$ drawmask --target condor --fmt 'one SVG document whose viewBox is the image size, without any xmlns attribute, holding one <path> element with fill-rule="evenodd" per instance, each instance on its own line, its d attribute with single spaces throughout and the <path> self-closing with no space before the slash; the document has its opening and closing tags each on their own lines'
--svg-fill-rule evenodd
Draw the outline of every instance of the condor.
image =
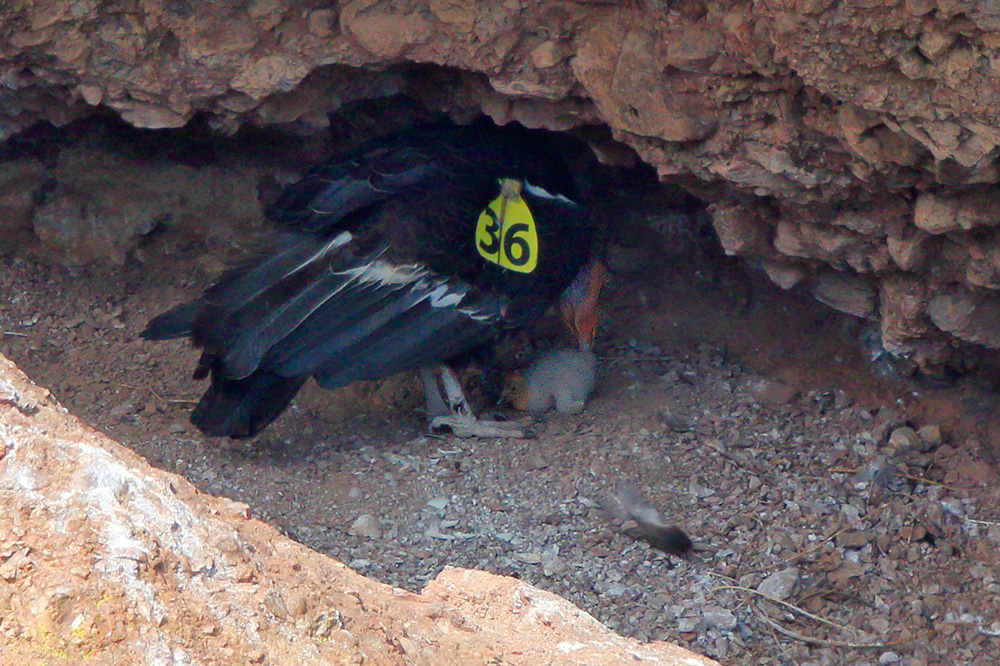
<svg viewBox="0 0 1000 666">
<path fill-rule="evenodd" d="M 519 436 L 521 431 L 511 423 L 476 419 L 449 363 L 542 315 L 556 301 L 581 348 L 589 348 L 597 324 L 596 301 L 606 272 L 590 255 L 594 221 L 581 204 L 564 162 L 538 136 L 521 129 L 491 127 L 415 129 L 376 140 L 316 168 L 287 190 L 267 212 L 278 228 L 266 249 L 250 262 L 230 272 L 198 299 L 152 319 L 142 335 L 149 340 L 189 337 L 203 351 L 193 377 L 211 377 L 211 384 L 191 415 L 192 422 L 209 436 L 250 437 L 279 416 L 310 375 L 325 389 L 419 369 L 424 383 L 431 426 L 473 436 Z"/>
</svg>

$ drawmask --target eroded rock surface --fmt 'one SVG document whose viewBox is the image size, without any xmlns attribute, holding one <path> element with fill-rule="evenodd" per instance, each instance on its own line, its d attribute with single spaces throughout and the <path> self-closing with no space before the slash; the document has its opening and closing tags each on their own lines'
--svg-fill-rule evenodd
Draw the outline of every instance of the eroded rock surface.
<svg viewBox="0 0 1000 666">
<path fill-rule="evenodd" d="M 201 112 L 216 127 L 232 130 L 244 123 L 290 125 L 307 130 L 322 128 L 329 112 L 349 101 L 405 94 L 464 119 L 481 111 L 497 119 L 559 130 L 601 123 L 667 179 L 675 179 L 713 205 L 715 222 L 726 251 L 758 263 L 781 287 L 806 287 L 833 307 L 881 322 L 884 346 L 928 364 L 945 361 L 955 340 L 995 347 L 1000 334 L 953 322 L 930 297 L 940 290 L 965 303 L 995 303 L 1000 282 L 996 161 L 1000 137 L 1000 16 L 989 3 L 919 0 L 852 5 L 819 1 L 735 3 L 698 0 L 611 3 L 538 0 L 468 3 L 445 0 L 355 0 L 337 5 L 311 0 L 114 3 L 100 0 L 61 0 L 42 3 L 5 3 L 0 9 L 0 138 L 6 138 L 43 118 L 59 125 L 107 106 L 137 128 L 180 127 Z M 59 231 L 78 203 L 72 198 L 52 202 L 36 224 L 52 243 L 73 246 L 77 239 Z M 23 219 L 24 202 L 5 194 L 5 185 L 22 175 L 0 172 L 0 205 L 13 208 L 11 227 Z M 911 282 L 906 304 L 899 307 L 899 285 Z M 604 146 L 598 151 L 607 159 L 628 159 Z M 139 218 L 122 235 L 146 228 Z"/>
<path fill-rule="evenodd" d="M 717 663 L 665 642 L 644 644 L 618 636 L 564 599 L 513 579 L 470 570 L 446 569 L 418 595 L 368 580 L 340 564 L 280 535 L 276 530 L 250 517 L 247 505 L 202 494 L 181 477 L 151 468 L 142 458 L 77 421 L 0 355 L 0 547 L 0 664 L 15 665 L 51 660 L 96 664 L 181 663 L 218 664 L 487 664 L 605 664 L 640 663 L 697 666 Z"/>
</svg>

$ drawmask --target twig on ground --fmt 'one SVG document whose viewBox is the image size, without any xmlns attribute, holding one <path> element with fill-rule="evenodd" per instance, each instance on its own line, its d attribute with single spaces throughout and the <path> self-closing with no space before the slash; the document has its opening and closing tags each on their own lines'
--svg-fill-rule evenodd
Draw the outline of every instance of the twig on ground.
<svg viewBox="0 0 1000 666">
<path fill-rule="evenodd" d="M 759 619 L 763 621 L 773 629 L 779 633 L 795 640 L 808 644 L 812 644 L 827 647 L 837 647 L 853 649 L 882 649 L 888 645 L 884 643 L 859 643 L 836 641 L 806 636 L 785 628 L 768 616 L 756 606 L 754 609 Z"/>
<path fill-rule="evenodd" d="M 938 486 L 951 492 L 955 491 L 954 487 L 945 484 L 925 477 L 898 472 L 893 472 L 894 476 L 921 483 Z M 858 467 L 853 469 L 849 468 L 834 467 L 827 470 L 831 473 L 855 474 L 859 471 Z"/>
<path fill-rule="evenodd" d="M 725 585 L 714 588 L 709 591 L 712 593 L 729 589 L 746 592 L 783 606 L 797 613 L 816 621 L 846 632 L 849 628 L 827 619 L 821 617 L 792 604 L 754 589 L 738 585 Z"/>
</svg>

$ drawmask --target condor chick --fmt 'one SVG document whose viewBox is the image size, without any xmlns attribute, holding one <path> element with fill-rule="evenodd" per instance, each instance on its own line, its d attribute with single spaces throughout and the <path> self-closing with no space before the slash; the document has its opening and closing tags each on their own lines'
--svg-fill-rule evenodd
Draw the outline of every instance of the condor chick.
<svg viewBox="0 0 1000 666">
<path fill-rule="evenodd" d="M 476 420 L 453 370 L 443 365 L 538 317 L 562 296 L 560 309 L 582 348 L 589 348 L 596 325 L 596 297 L 606 274 L 590 257 L 594 222 L 578 200 L 564 163 L 537 135 L 516 128 L 455 127 L 407 131 L 378 140 L 314 169 L 286 191 L 267 213 L 279 227 L 264 253 L 228 274 L 196 300 L 152 319 L 142 336 L 148 339 L 189 337 L 203 352 L 193 377 L 211 377 L 210 386 L 191 415 L 192 422 L 210 436 L 252 437 L 276 418 L 311 375 L 326 389 L 421 368 L 432 426 L 449 426 L 456 434 L 492 436 L 521 434 L 506 423 Z M 440 366 L 440 383 L 432 369 Z"/>
</svg>

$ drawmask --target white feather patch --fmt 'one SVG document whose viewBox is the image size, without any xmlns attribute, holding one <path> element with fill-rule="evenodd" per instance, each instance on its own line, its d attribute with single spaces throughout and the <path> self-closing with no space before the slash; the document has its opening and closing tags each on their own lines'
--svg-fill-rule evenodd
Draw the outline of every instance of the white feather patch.
<svg viewBox="0 0 1000 666">
<path fill-rule="evenodd" d="M 575 202 L 561 194 L 554 194 L 538 186 L 533 185 L 525 180 L 524 185 L 524 191 L 533 196 L 539 198 L 560 201 L 574 205 L 578 205 Z"/>
</svg>

